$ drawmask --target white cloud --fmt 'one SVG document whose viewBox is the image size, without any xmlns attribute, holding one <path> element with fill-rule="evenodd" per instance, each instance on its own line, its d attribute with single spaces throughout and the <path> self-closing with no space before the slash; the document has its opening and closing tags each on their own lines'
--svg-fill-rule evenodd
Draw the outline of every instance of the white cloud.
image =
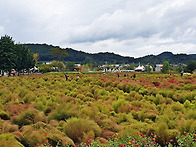
<svg viewBox="0 0 196 147">
<path fill-rule="evenodd" d="M 5 35 L 4 32 L 5 34 L 4 28 L 5 27 L 0 26 L 0 35 Z"/>
<path fill-rule="evenodd" d="M 152 0 L 106 0 L 108 1 L 102 0 L 81 0 L 79 1 L 73 0 L 3 0 L 0 3 L 0 16 L 0 34 L 6 34 L 10 35 L 18 42 L 26 43 L 29 42 L 54 44 L 64 47 L 70 47 L 75 49 L 93 53 L 103 51 L 113 52 L 119 54 L 137 57 L 152 54 L 157 54 L 166 51 L 171 51 L 174 53 L 195 53 L 196 37 L 196 0 L 160 0 L 156 1 Z"/>
</svg>

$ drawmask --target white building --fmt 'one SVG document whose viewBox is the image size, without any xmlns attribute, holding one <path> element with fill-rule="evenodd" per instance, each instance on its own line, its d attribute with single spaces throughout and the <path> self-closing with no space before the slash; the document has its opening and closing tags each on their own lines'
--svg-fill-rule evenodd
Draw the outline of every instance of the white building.
<svg viewBox="0 0 196 147">
<path fill-rule="evenodd" d="M 156 64 L 155 71 L 161 71 L 161 70 L 163 66 L 163 64 Z"/>
<path fill-rule="evenodd" d="M 140 66 L 140 63 L 139 66 L 135 68 L 135 71 L 145 71 L 145 67 L 143 66 L 144 65 Z"/>
</svg>

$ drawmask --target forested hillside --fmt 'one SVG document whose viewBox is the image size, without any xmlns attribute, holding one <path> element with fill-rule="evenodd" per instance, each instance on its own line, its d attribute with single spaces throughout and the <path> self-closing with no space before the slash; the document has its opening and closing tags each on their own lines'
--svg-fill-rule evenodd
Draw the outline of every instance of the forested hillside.
<svg viewBox="0 0 196 147">
<path fill-rule="evenodd" d="M 164 52 L 158 55 L 149 55 L 142 57 L 138 58 L 130 57 L 126 57 L 122 56 L 112 53 L 107 52 L 101 53 L 93 53 L 95 54 L 86 53 L 82 51 L 78 51 L 71 48 L 66 48 L 66 50 L 68 54 L 68 56 L 62 58 L 63 61 L 66 62 L 85 63 L 104 64 L 107 62 L 107 63 L 112 64 L 116 63 L 114 64 L 132 63 L 132 62 L 144 64 L 151 63 L 149 64 L 163 63 L 163 61 L 169 61 L 169 63 L 187 63 L 191 61 L 196 61 L 196 54 L 186 55 L 188 54 L 174 54 L 170 52 Z M 28 46 L 30 50 L 34 53 L 38 53 L 39 55 L 39 60 L 42 61 L 49 61 L 56 60 L 56 58 L 52 56 L 51 48 L 61 48 L 58 46 L 56 46 L 44 44 L 24 44 Z"/>
</svg>

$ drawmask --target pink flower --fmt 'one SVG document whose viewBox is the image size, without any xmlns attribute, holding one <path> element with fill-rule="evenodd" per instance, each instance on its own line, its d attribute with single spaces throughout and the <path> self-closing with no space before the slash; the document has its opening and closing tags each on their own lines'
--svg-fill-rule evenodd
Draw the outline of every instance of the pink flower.
<svg viewBox="0 0 196 147">
<path fill-rule="evenodd" d="M 135 141 L 132 141 L 132 143 L 135 143 Z"/>
<path fill-rule="evenodd" d="M 87 144 L 85 143 L 82 145 L 87 146 Z"/>
<path fill-rule="evenodd" d="M 89 139 L 89 142 L 92 142 L 92 139 Z"/>
<path fill-rule="evenodd" d="M 173 142 L 172 138 L 170 141 L 171 142 Z"/>
</svg>

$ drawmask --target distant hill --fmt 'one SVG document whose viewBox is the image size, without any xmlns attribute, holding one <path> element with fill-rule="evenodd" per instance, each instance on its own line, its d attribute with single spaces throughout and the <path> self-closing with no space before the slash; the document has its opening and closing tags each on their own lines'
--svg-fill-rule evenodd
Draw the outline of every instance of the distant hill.
<svg viewBox="0 0 196 147">
<path fill-rule="evenodd" d="M 183 63 L 185 64 L 189 62 L 194 61 L 196 62 L 196 54 L 189 54 L 191 55 L 183 54 L 174 54 L 170 52 L 164 52 L 158 55 L 150 55 L 142 57 L 135 59 L 136 62 L 145 63 L 149 63 L 153 64 L 162 63 L 165 61 L 168 61 L 170 63 Z"/>
<path fill-rule="evenodd" d="M 131 62 L 145 64 L 149 63 L 151 64 L 162 63 L 165 61 L 169 61 L 169 63 L 186 63 L 191 61 L 195 61 L 196 63 L 196 54 L 189 54 L 191 55 L 183 54 L 174 54 L 170 52 L 164 52 L 158 55 L 148 55 L 143 57 L 137 58 L 131 57 L 127 57 L 112 53 L 106 52 L 95 53 L 93 54 L 75 50 L 71 48 L 66 48 L 68 55 L 62 59 L 64 62 L 85 63 L 90 63 L 99 64 L 97 65 L 105 64 L 106 62 L 110 64 L 114 64 L 133 63 Z M 48 61 L 57 60 L 52 56 L 51 49 L 54 48 L 61 48 L 58 46 L 56 46 L 44 44 L 24 44 L 34 53 L 38 53 L 39 55 L 39 60 L 42 61 Z"/>
</svg>

